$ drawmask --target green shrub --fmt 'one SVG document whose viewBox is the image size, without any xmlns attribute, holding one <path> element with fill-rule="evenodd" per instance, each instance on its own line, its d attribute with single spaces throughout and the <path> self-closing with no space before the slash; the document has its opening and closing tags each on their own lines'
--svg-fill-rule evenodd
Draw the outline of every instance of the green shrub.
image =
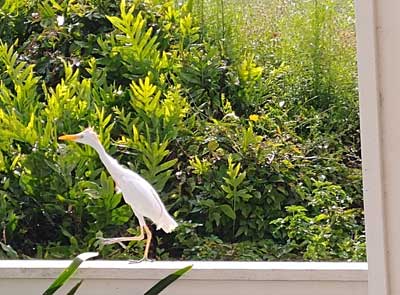
<svg viewBox="0 0 400 295">
<path fill-rule="evenodd" d="M 254 0 L 245 5 L 239 1 L 188 1 L 184 4 L 167 1 L 78 1 L 5 1 L 0 10 L 0 153 L 0 212 L 2 232 L 0 254 L 4 257 L 66 258 L 82 252 L 97 250 L 104 258 L 124 258 L 137 255 L 143 247 L 143 242 L 130 243 L 126 249 L 101 245 L 98 238 L 135 234 L 137 224 L 130 209 L 114 191 L 114 184 L 92 149 L 74 144 L 67 146 L 56 141 L 59 134 L 77 132 L 88 126 L 95 127 L 106 150 L 123 164 L 141 174 L 152 183 L 181 226 L 169 236 L 156 231 L 158 248 L 152 254 L 165 259 L 305 259 L 309 260 L 330 259 L 365 260 L 365 242 L 363 222 L 354 42 L 353 13 L 350 1 L 273 1 L 269 4 Z M 313 227 L 304 226 L 312 221 Z"/>
<path fill-rule="evenodd" d="M 275 219 L 272 223 L 276 227 L 273 233 L 278 238 L 286 242 L 284 246 L 286 252 L 302 253 L 303 258 L 307 260 L 350 260 L 354 261 L 363 260 L 365 253 L 365 239 L 364 230 L 362 222 L 362 211 L 358 208 L 351 208 L 352 203 L 352 199 L 343 191 L 341 187 L 325 181 L 313 181 L 311 186 L 304 189 L 312 191 L 307 195 L 308 201 L 308 207 L 293 205 L 285 208 L 289 215 L 284 218 Z"/>
</svg>

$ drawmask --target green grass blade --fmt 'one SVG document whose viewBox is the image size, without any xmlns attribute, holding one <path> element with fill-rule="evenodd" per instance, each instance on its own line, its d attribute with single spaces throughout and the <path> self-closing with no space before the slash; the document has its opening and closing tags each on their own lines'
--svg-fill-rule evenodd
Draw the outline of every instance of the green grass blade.
<svg viewBox="0 0 400 295">
<path fill-rule="evenodd" d="M 82 280 L 76 284 L 67 294 L 68 295 L 74 295 L 82 283 L 84 281 Z"/>
<path fill-rule="evenodd" d="M 190 270 L 192 269 L 192 265 L 188 266 L 178 270 L 175 272 L 169 275 L 160 281 L 145 293 L 144 295 L 154 295 L 158 294 L 172 283 L 179 278 L 184 274 Z"/>
<path fill-rule="evenodd" d="M 64 283 L 70 279 L 71 277 L 76 271 L 82 262 L 86 261 L 86 260 L 96 256 L 99 254 L 96 252 L 87 252 L 81 254 L 74 258 L 71 264 L 58 276 L 50 286 L 43 294 L 44 295 L 50 295 L 55 293 L 60 287 L 64 285 Z"/>
<path fill-rule="evenodd" d="M 193 0 L 188 0 L 186 3 L 188 11 L 191 13 L 192 13 L 193 9 Z"/>
</svg>

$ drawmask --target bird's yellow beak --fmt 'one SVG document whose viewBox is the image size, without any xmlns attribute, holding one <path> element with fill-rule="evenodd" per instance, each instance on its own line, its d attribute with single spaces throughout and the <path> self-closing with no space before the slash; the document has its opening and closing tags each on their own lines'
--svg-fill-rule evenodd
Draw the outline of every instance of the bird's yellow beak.
<svg viewBox="0 0 400 295">
<path fill-rule="evenodd" d="M 78 139 L 80 137 L 77 135 L 63 135 L 58 138 L 60 140 L 74 141 Z"/>
</svg>

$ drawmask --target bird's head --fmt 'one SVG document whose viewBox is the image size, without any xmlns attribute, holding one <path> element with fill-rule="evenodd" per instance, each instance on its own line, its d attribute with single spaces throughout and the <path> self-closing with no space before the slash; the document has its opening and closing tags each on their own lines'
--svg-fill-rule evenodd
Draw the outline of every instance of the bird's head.
<svg viewBox="0 0 400 295">
<path fill-rule="evenodd" d="M 89 127 L 79 133 L 70 135 L 63 135 L 59 137 L 60 140 L 64 140 L 78 142 L 78 143 L 87 144 L 92 146 L 99 142 L 98 136 L 94 130 L 92 129 L 94 128 Z"/>
</svg>

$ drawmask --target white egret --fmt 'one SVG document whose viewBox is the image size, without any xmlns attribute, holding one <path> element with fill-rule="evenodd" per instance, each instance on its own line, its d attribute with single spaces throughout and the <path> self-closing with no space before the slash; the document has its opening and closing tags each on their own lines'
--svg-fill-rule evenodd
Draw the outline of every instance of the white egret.
<svg viewBox="0 0 400 295">
<path fill-rule="evenodd" d="M 123 237 L 102 239 L 104 244 L 120 243 L 127 241 L 139 241 L 144 239 L 144 231 L 147 238 L 143 259 L 140 260 L 148 260 L 148 253 L 152 237 L 152 233 L 146 225 L 144 217 L 148 218 L 155 223 L 158 229 L 162 229 L 168 234 L 178 226 L 178 225 L 168 212 L 156 191 L 149 182 L 136 173 L 120 165 L 117 160 L 113 158 L 107 153 L 99 140 L 97 135 L 92 128 L 88 128 L 77 134 L 60 136 L 59 140 L 67 140 L 89 145 L 95 149 L 103 163 L 115 182 L 116 190 L 121 192 L 126 203 L 130 205 L 139 222 L 140 228 L 140 235 L 132 237 Z"/>
</svg>

